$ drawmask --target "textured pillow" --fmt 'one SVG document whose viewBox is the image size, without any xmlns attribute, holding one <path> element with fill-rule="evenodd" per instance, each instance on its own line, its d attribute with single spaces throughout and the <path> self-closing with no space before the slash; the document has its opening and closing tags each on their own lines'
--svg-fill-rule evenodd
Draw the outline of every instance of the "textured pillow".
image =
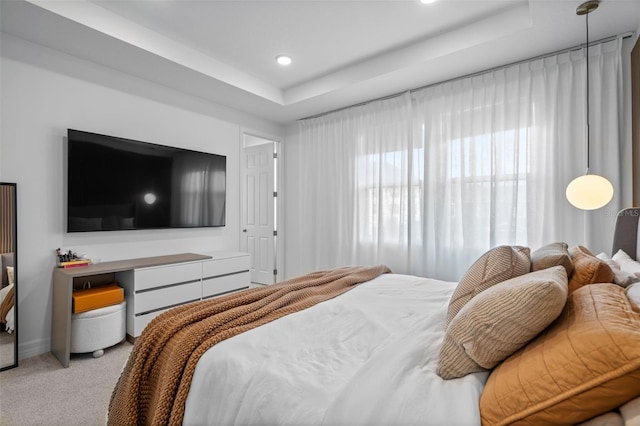
<svg viewBox="0 0 640 426">
<path fill-rule="evenodd" d="M 471 266 L 465 273 L 452 295 L 449 304 L 447 318 L 447 326 L 464 305 L 477 294 L 502 281 L 528 273 L 530 270 L 530 251 L 528 247 L 514 246 L 498 246 L 488 251 L 477 260 Z"/>
<path fill-rule="evenodd" d="M 619 285 L 623 287 L 626 287 L 633 283 L 640 282 L 640 278 L 633 274 L 622 270 L 617 262 L 610 258 L 603 252 L 597 255 L 596 257 L 606 262 L 611 269 L 614 274 L 614 283 Z"/>
<path fill-rule="evenodd" d="M 573 263 L 568 250 L 568 245 L 563 242 L 554 242 L 546 245 L 536 250 L 531 253 L 531 271 L 536 271 L 560 265 L 564 267 L 569 278 L 573 271 Z"/>
<path fill-rule="evenodd" d="M 521 424 L 575 424 L 611 410 L 640 395 L 640 314 L 632 310 L 623 288 L 614 284 L 586 285 L 569 295 L 566 305 L 560 317 L 540 335 L 493 370 L 488 379 L 480 399 L 480 411 L 483 424 L 504 425 L 517 422 Z"/>
<path fill-rule="evenodd" d="M 559 316 L 565 304 L 567 296 L 567 277 L 564 267 L 557 266 L 510 279 L 485 290 L 470 300 L 454 318 L 446 331 L 444 340 L 440 350 L 437 374 L 445 379 L 457 378 L 475 372 L 490 369 L 522 347 L 545 328 Z"/>
<path fill-rule="evenodd" d="M 13 285 L 15 280 L 14 275 L 14 267 L 8 266 L 6 268 L 8 279 L 8 285 Z"/>
<path fill-rule="evenodd" d="M 626 272 L 631 273 L 637 276 L 640 276 L 640 262 L 636 261 L 630 257 L 627 253 L 620 249 L 613 257 L 614 261 L 619 264 L 621 269 Z"/>
<path fill-rule="evenodd" d="M 582 246 L 572 247 L 570 251 L 574 267 L 574 271 L 569 280 L 569 293 L 570 293 L 587 284 L 600 283 L 613 283 L 614 279 L 613 272 L 606 262 L 594 256 L 589 250 Z"/>
</svg>

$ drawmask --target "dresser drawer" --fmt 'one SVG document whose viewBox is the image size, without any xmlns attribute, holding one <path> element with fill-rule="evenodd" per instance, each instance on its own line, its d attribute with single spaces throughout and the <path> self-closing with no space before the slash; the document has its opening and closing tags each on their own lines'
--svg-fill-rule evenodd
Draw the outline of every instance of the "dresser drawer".
<svg viewBox="0 0 640 426">
<path fill-rule="evenodd" d="M 185 303 L 201 299 L 201 281 L 198 280 L 197 282 L 175 285 L 158 289 L 154 289 L 135 293 L 134 314 L 138 314 Z"/>
<path fill-rule="evenodd" d="M 127 332 L 133 337 L 139 337 L 143 330 L 148 324 L 152 319 L 166 311 L 170 309 L 169 308 L 149 313 L 135 316 L 133 322 L 133 331 L 128 328 Z"/>
<path fill-rule="evenodd" d="M 192 281 L 200 281 L 202 274 L 201 263 L 191 263 L 174 265 L 170 265 L 145 269 L 135 269 L 135 292 L 147 289 L 164 286 L 172 284 L 184 283 Z"/>
<path fill-rule="evenodd" d="M 222 276 L 220 277 L 203 280 L 202 285 L 202 299 L 207 298 L 228 293 L 234 291 L 245 289 L 249 287 L 250 283 L 250 274 L 248 271 L 229 275 Z"/>
<path fill-rule="evenodd" d="M 248 256 L 241 256 L 205 261 L 202 264 L 202 275 L 203 279 L 206 279 L 227 274 L 239 272 L 249 271 L 250 267 L 250 257 Z"/>
</svg>

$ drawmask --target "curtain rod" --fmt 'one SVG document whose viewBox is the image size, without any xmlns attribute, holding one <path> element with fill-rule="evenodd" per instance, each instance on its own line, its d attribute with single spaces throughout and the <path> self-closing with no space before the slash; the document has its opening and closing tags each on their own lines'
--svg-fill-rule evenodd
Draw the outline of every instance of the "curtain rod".
<svg viewBox="0 0 640 426">
<path fill-rule="evenodd" d="M 407 92 L 411 93 L 434 86 L 486 74 L 524 63 L 546 58 L 573 51 L 579 50 L 585 47 L 586 43 L 545 54 L 495 67 L 490 69 L 480 71 L 456 77 L 435 83 L 429 84 L 415 88 L 365 101 L 348 106 L 339 108 L 326 112 L 298 119 L 297 121 L 302 121 L 317 118 L 334 113 L 353 108 L 366 105 L 375 102 L 394 98 L 402 95 Z M 623 34 L 608 37 L 594 41 L 589 43 L 590 46 L 603 43 L 614 40 L 618 38 L 628 38 L 632 36 L 634 32 L 621 33 Z"/>
</svg>

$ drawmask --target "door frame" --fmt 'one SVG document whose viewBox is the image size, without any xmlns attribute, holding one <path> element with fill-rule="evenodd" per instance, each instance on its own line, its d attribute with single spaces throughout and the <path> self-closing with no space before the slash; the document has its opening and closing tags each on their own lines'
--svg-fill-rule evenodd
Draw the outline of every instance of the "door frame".
<svg viewBox="0 0 640 426">
<path fill-rule="evenodd" d="M 240 127 L 240 137 L 239 158 L 242 158 L 242 152 L 246 146 L 255 146 L 246 143 L 246 136 L 259 138 L 272 141 L 274 145 L 274 151 L 277 155 L 276 168 L 274 172 L 274 177 L 277 183 L 274 190 L 278 193 L 274 201 L 275 208 L 277 213 L 275 223 L 277 233 L 274 253 L 275 259 L 275 266 L 277 273 L 274 281 L 279 282 L 284 280 L 285 273 L 284 252 L 285 230 L 284 226 L 285 222 L 284 213 L 285 202 L 284 173 L 284 156 L 282 146 L 282 137 L 274 135 L 248 128 Z M 242 185 L 240 185 L 239 210 L 242 216 L 242 200 L 244 195 Z M 243 224 L 241 222 L 238 231 L 238 246 L 241 247 L 242 229 Z M 238 172 L 242 174 L 242 167 Z"/>
</svg>

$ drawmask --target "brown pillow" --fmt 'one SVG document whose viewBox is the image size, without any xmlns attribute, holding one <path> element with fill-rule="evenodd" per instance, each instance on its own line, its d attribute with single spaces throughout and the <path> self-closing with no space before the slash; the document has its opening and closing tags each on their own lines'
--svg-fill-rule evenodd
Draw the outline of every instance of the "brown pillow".
<svg viewBox="0 0 640 426">
<path fill-rule="evenodd" d="M 488 379 L 480 399 L 480 409 L 482 424 L 503 425 L 514 423 L 525 424 L 575 424 L 611 410 L 640 395 L 640 314 L 632 310 L 623 288 L 614 284 L 586 285 L 570 294 L 561 316 L 540 335 L 493 370 Z"/>
<path fill-rule="evenodd" d="M 566 302 L 567 294 L 567 278 L 565 270 L 562 265 L 527 274 L 499 283 L 482 292 L 470 300 L 453 319 L 446 331 L 436 373 L 444 379 L 452 379 L 475 372 L 490 369 L 522 347 L 544 329 L 559 316 Z"/>
<path fill-rule="evenodd" d="M 530 251 L 528 247 L 514 246 L 507 246 L 505 245 L 496 247 L 488 251 L 472 264 L 461 279 L 450 300 L 448 309 L 447 320 L 447 326 L 464 305 L 473 297 L 477 294 L 502 281 L 530 272 Z"/>
<path fill-rule="evenodd" d="M 554 242 L 539 248 L 531 253 L 531 271 L 537 271 L 559 265 L 563 266 L 565 269 L 568 277 L 570 277 L 573 271 L 573 263 L 568 250 L 568 245 L 563 242 Z"/>
<path fill-rule="evenodd" d="M 614 279 L 614 274 L 612 270 L 606 262 L 596 257 L 586 248 L 582 246 L 572 247 L 570 253 L 574 267 L 574 271 L 569 280 L 569 293 L 570 293 L 587 284 L 600 283 L 613 283 Z"/>
</svg>

